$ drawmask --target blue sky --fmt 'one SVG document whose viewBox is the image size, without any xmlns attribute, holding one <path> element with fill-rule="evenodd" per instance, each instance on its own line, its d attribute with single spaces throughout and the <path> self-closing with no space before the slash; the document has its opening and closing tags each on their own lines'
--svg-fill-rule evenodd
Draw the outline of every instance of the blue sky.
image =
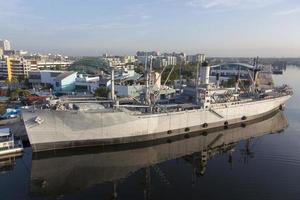
<svg viewBox="0 0 300 200">
<path fill-rule="evenodd" d="M 50 52 L 63 53 L 69 55 L 99 55 L 105 52 L 116 54 L 132 54 L 138 50 L 181 51 L 188 53 L 205 53 L 209 56 L 253 56 L 300 57 L 300 0 L 147 0 L 19 0 L 0 0 L 0 38 L 10 40 L 14 49 L 24 49 L 36 52 Z"/>
</svg>

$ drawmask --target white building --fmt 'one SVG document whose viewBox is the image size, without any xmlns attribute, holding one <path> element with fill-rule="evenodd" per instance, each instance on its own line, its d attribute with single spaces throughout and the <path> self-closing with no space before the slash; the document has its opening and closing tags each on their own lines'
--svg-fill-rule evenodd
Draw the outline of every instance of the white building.
<svg viewBox="0 0 300 200">
<path fill-rule="evenodd" d="M 167 65 L 176 65 L 177 63 L 177 58 L 174 56 L 168 56 L 166 57 L 167 61 Z"/>
<path fill-rule="evenodd" d="M 11 46 L 9 41 L 7 40 L 0 40 L 0 49 L 1 47 L 4 51 L 8 51 L 11 50 Z"/>
<path fill-rule="evenodd" d="M 128 55 L 130 56 L 125 56 L 121 57 L 121 61 L 125 64 L 130 64 L 135 63 L 137 59 L 135 58 L 137 57 L 133 56 Z"/>
<path fill-rule="evenodd" d="M 176 65 L 177 63 L 177 58 L 174 56 L 162 56 L 160 57 L 156 57 L 155 60 L 155 64 L 159 66 L 159 67 L 172 66 Z"/>
<path fill-rule="evenodd" d="M 106 62 L 111 63 L 111 65 L 115 66 L 118 65 L 123 65 L 124 64 L 121 59 L 122 58 L 117 56 L 113 56 L 111 57 L 107 57 L 103 58 Z"/>
<path fill-rule="evenodd" d="M 33 70 L 48 70 L 57 68 L 61 70 L 64 70 L 68 68 L 72 63 L 73 62 L 67 61 L 45 61 L 29 60 L 30 66 L 32 71 Z"/>
<path fill-rule="evenodd" d="M 84 76 L 80 74 L 81 75 L 77 76 L 75 83 L 75 90 L 81 92 L 79 91 L 88 92 L 94 93 L 95 91 L 99 86 L 99 77 L 92 77 Z M 107 87 L 107 85 L 104 86 Z"/>
<path fill-rule="evenodd" d="M 0 48 L 0 59 L 2 59 L 4 52 L 2 48 Z"/>
<path fill-rule="evenodd" d="M 55 81 L 54 90 L 58 92 L 73 92 L 75 89 L 75 83 L 77 75 L 77 72 L 67 71 L 65 71 L 65 72 L 59 75 L 55 78 Z"/>
<path fill-rule="evenodd" d="M 77 75 L 77 72 L 67 71 L 60 71 L 46 70 L 42 70 L 40 71 L 30 71 L 29 74 L 29 82 L 34 88 L 38 88 L 43 87 L 52 88 L 56 91 L 64 92 L 65 91 L 73 91 L 75 88 L 75 83 Z"/>
</svg>

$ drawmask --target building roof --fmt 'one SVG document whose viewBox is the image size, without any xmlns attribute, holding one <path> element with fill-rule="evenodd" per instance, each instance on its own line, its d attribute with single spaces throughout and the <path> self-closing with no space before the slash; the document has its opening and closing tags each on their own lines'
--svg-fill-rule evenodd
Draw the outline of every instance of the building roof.
<svg viewBox="0 0 300 200">
<path fill-rule="evenodd" d="M 249 64 L 243 63 L 224 63 L 226 64 L 215 65 L 210 67 L 213 68 L 223 66 L 231 66 L 229 65 L 234 66 L 242 66 L 247 68 L 251 70 L 255 68 L 255 66 Z"/>
<path fill-rule="evenodd" d="M 58 80 L 62 80 L 67 77 L 75 73 L 76 75 L 77 72 L 70 71 L 66 71 L 58 75 L 55 79 Z"/>
</svg>

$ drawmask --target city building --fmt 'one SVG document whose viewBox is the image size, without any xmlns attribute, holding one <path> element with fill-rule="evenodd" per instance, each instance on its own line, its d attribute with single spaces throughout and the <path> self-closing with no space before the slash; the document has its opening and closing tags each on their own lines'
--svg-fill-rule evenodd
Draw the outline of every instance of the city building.
<svg viewBox="0 0 300 200">
<path fill-rule="evenodd" d="M 87 92 L 94 93 L 97 88 L 99 88 L 99 77 L 92 77 L 84 76 L 81 74 L 79 75 L 78 75 L 75 81 L 75 91 L 80 92 Z M 110 85 L 106 85 L 105 83 L 104 87 L 108 87 Z"/>
<path fill-rule="evenodd" d="M 160 56 L 160 52 L 156 51 L 147 52 L 145 51 L 138 51 L 136 54 L 136 56 L 140 57 L 141 56 L 154 56 L 152 57 Z"/>
<path fill-rule="evenodd" d="M 154 58 L 154 62 L 155 66 L 160 67 L 173 66 L 177 64 L 177 58 L 174 56 L 167 55 L 165 56 L 161 56 Z"/>
<path fill-rule="evenodd" d="M 0 48 L 1 48 L 5 51 L 10 51 L 11 49 L 11 45 L 9 41 L 7 40 L 0 40 Z"/>
<path fill-rule="evenodd" d="M 28 62 L 24 59 L 19 57 L 6 57 L 0 61 L 0 76 L 2 79 L 6 79 L 11 80 L 13 76 L 14 77 L 20 77 L 20 76 L 24 77 L 28 77 L 28 73 L 30 70 L 30 66 Z"/>
<path fill-rule="evenodd" d="M 135 56 L 132 56 L 129 55 L 121 57 L 121 62 L 125 64 L 132 64 L 136 62 L 137 60 Z"/>
<path fill-rule="evenodd" d="M 77 72 L 68 71 L 64 71 L 66 72 L 62 73 L 55 78 L 55 82 L 54 89 L 56 92 L 73 92 L 75 89 L 75 85 L 77 74 Z"/>
<path fill-rule="evenodd" d="M 141 65 L 145 65 L 146 63 L 147 60 L 147 63 L 150 63 L 151 57 L 150 59 L 150 55 L 149 57 L 147 56 L 137 56 L 137 62 L 136 60 L 137 64 Z"/>
<path fill-rule="evenodd" d="M 128 55 L 124 56 L 114 56 L 106 54 L 103 54 L 102 58 L 107 62 L 114 66 L 120 66 L 129 65 L 135 63 L 136 63 L 137 60 L 135 56 Z"/>
<path fill-rule="evenodd" d="M 108 63 L 109 63 L 114 66 L 126 64 L 122 62 L 122 60 L 120 56 L 110 56 L 108 57 L 103 57 L 104 60 Z"/>
<path fill-rule="evenodd" d="M 75 88 L 75 84 L 77 76 L 77 72 L 69 71 L 63 71 L 45 70 L 41 70 L 39 71 L 30 71 L 29 74 L 29 82 L 32 86 L 34 88 L 51 88 L 59 92 L 64 92 L 73 91 Z"/>
<path fill-rule="evenodd" d="M 136 81 L 142 77 L 142 74 L 137 73 L 134 69 L 129 67 L 129 68 L 125 66 L 124 67 L 115 69 L 115 80 L 121 82 L 131 81 L 135 82 Z"/>
<path fill-rule="evenodd" d="M 173 53 L 173 56 L 177 57 L 176 58 L 177 64 L 186 64 L 186 57 L 187 57 L 185 53 Z"/>
<path fill-rule="evenodd" d="M 21 50 L 17 50 L 16 52 L 15 50 L 15 55 L 21 57 L 28 55 L 28 51 Z"/>
<path fill-rule="evenodd" d="M 187 55 L 186 60 L 187 63 L 195 64 L 196 63 L 201 63 L 205 61 L 205 54 L 197 54 L 195 55 Z"/>
<path fill-rule="evenodd" d="M 177 64 L 177 58 L 174 56 L 168 56 L 166 57 L 167 63 L 167 65 L 172 65 L 172 66 Z"/>
<path fill-rule="evenodd" d="M 10 56 L 11 57 L 15 56 L 15 51 L 13 50 L 4 50 L 3 52 L 5 53 L 2 53 L 6 56 Z"/>
<path fill-rule="evenodd" d="M 2 48 L 0 48 L 0 59 L 2 59 L 4 54 L 4 52 Z"/>
<path fill-rule="evenodd" d="M 34 59 L 30 59 L 29 61 L 31 69 L 32 70 L 65 70 L 73 63 L 70 61 L 48 61 L 44 60 L 40 61 Z"/>
</svg>

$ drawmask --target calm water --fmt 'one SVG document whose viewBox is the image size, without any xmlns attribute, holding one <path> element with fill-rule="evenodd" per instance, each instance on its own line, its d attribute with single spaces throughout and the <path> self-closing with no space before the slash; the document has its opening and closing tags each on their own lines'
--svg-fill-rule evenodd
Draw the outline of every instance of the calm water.
<svg viewBox="0 0 300 200">
<path fill-rule="evenodd" d="M 299 82 L 300 69 L 290 67 L 283 76 L 275 76 L 277 83 L 287 83 L 293 87 L 295 94 L 289 102 L 284 113 L 278 113 L 258 123 L 210 134 L 206 136 L 199 136 L 166 144 L 158 144 L 154 146 L 111 152 L 98 152 L 94 150 L 65 153 L 58 153 L 54 155 L 32 155 L 30 148 L 26 149 L 22 158 L 17 158 L 14 166 L 3 171 L 0 175 L 0 199 L 104 199 L 225 199 L 281 199 L 300 199 L 300 106 L 300 91 Z"/>
</svg>

